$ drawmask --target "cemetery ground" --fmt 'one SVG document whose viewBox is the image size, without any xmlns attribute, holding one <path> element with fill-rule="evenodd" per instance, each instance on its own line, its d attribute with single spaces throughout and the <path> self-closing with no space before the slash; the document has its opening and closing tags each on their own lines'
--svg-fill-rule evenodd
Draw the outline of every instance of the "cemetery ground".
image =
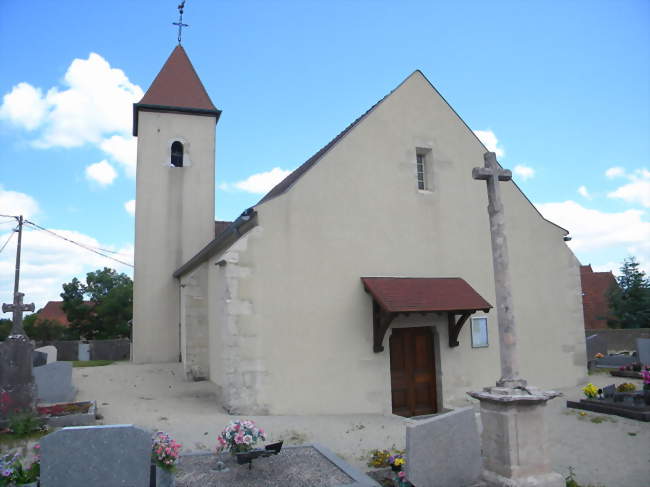
<svg viewBox="0 0 650 487">
<path fill-rule="evenodd" d="M 188 382 L 183 380 L 180 364 L 133 365 L 127 362 L 117 362 L 108 366 L 75 368 L 73 372 L 74 383 L 78 389 L 77 401 L 96 400 L 102 424 L 134 424 L 147 429 L 158 429 L 168 432 L 183 445 L 183 452 L 214 451 L 217 436 L 229 421 L 241 416 L 230 416 L 216 405 L 216 399 L 209 382 Z M 650 423 L 614 416 L 566 408 L 566 400 L 582 398 L 581 386 L 560 390 L 564 396 L 548 402 L 547 418 L 550 452 L 554 470 L 566 476 L 572 466 L 579 484 L 612 487 L 647 487 L 650 476 Z M 284 440 L 286 445 L 309 443 L 322 444 L 362 471 L 368 471 L 369 452 L 374 449 L 404 448 L 406 420 L 392 415 L 359 415 L 305 416 L 248 416 L 268 432 L 269 441 Z M 622 381 L 603 372 L 589 376 L 589 381 L 600 387 Z M 631 380 L 641 389 L 641 380 Z"/>
</svg>

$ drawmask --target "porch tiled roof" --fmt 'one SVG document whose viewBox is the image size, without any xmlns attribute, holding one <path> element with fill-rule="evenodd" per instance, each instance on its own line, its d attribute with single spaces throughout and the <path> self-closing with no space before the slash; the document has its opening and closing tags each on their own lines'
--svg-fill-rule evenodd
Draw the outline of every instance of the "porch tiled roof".
<svg viewBox="0 0 650 487">
<path fill-rule="evenodd" d="M 386 312 L 416 312 L 449 311 L 488 310 L 493 307 L 462 278 L 409 278 L 387 277 L 361 277 L 365 288 Z"/>
</svg>

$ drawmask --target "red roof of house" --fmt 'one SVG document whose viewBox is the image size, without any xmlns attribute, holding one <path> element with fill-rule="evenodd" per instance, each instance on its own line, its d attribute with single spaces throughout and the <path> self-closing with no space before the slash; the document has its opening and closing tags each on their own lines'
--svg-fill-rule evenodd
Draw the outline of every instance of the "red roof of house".
<svg viewBox="0 0 650 487">
<path fill-rule="evenodd" d="M 382 308 L 389 312 L 422 312 L 439 311 L 488 310 L 493 307 L 482 297 L 462 278 L 406 278 L 384 277 L 361 277 L 362 281 L 366 290 L 370 293 Z"/>
<path fill-rule="evenodd" d="M 140 102 L 143 104 L 217 111 L 206 91 L 184 49 L 181 45 L 177 45 L 173 51 Z"/>
<path fill-rule="evenodd" d="M 49 301 L 38 313 L 37 323 L 38 322 L 46 320 L 50 320 L 55 321 L 65 326 L 69 326 L 69 322 L 65 313 L 62 308 L 63 301 Z"/>
<path fill-rule="evenodd" d="M 585 329 L 603 329 L 607 328 L 607 319 L 612 315 L 609 304 L 608 293 L 613 286 L 617 286 L 616 279 L 611 271 L 603 272 L 594 272 L 591 265 L 580 266 L 584 320 Z"/>
</svg>

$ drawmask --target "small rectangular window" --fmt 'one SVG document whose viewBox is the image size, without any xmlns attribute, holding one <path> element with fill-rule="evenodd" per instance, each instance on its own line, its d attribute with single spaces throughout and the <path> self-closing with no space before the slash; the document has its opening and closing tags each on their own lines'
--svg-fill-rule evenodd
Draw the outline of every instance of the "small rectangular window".
<svg viewBox="0 0 650 487">
<path fill-rule="evenodd" d="M 428 189 L 426 182 L 426 154 L 421 153 L 417 153 L 416 158 L 417 156 L 417 181 L 419 190 L 424 190 Z"/>
<path fill-rule="evenodd" d="M 472 348 L 481 348 L 488 347 L 488 341 L 487 318 L 485 317 L 471 318 L 471 336 Z"/>
</svg>

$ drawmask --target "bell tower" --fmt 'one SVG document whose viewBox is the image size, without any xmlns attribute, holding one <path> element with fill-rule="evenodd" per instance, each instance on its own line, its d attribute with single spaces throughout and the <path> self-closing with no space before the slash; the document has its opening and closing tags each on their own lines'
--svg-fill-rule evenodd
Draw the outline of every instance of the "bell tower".
<svg viewBox="0 0 650 487">
<path fill-rule="evenodd" d="M 197 75 L 183 47 L 178 44 L 140 102 L 134 105 L 133 134 L 138 137 L 137 150 L 133 327 L 133 362 L 138 363 L 165 362 L 179 361 L 180 347 L 180 290 L 178 280 L 172 276 L 175 271 L 214 238 L 215 152 L 215 137 L 216 125 L 221 112 L 216 109 Z"/>
</svg>

